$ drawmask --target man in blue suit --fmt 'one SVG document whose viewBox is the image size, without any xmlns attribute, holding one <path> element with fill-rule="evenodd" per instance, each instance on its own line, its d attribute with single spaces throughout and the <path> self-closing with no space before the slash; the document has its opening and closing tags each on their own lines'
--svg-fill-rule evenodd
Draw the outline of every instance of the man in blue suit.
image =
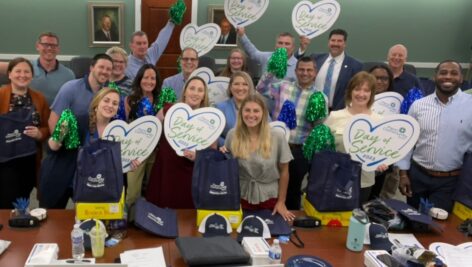
<svg viewBox="0 0 472 267">
<path fill-rule="evenodd" d="M 358 72 L 362 70 L 362 63 L 346 54 L 344 50 L 346 46 L 347 36 L 347 32 L 342 29 L 335 29 L 330 32 L 328 45 L 329 53 L 319 54 L 312 54 L 311 56 L 316 61 L 316 65 L 320 67 L 315 82 L 315 87 L 323 90 L 323 91 L 328 97 L 330 110 L 338 110 L 345 107 L 344 94 L 345 96 L 345 90 L 351 78 Z"/>
</svg>

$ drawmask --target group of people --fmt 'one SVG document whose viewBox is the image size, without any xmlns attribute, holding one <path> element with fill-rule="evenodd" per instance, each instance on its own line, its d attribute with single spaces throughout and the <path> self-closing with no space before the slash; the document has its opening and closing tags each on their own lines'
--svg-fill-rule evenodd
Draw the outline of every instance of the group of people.
<svg viewBox="0 0 472 267">
<path fill-rule="evenodd" d="M 388 64 L 380 64 L 362 72 L 363 64 L 346 53 L 347 32 L 341 29 L 331 30 L 328 40 L 329 53 L 305 55 L 310 43 L 308 38 L 301 36 L 299 49 L 295 48 L 295 38 L 288 32 L 278 34 L 274 48 L 284 48 L 287 53 L 287 72 L 283 79 L 267 71 L 268 62 L 273 53 L 258 50 L 245 33 L 244 27 L 236 30 L 241 48 L 232 49 L 228 54 L 226 65 L 217 75 L 230 77 L 227 91 L 229 99 L 214 105 L 226 115 L 226 123 L 223 133 L 211 148 L 231 153 L 238 159 L 240 170 L 241 205 L 245 209 L 270 209 L 287 220 L 295 218 L 291 210 L 300 209 L 302 181 L 310 169 L 310 161 L 303 156 L 303 145 L 314 126 L 323 123 L 329 127 L 334 137 L 336 150 L 345 153 L 342 136 L 346 125 L 352 116 L 359 114 L 369 115 L 374 121 L 382 118 L 371 110 L 375 95 L 387 91 L 398 92 L 405 97 L 412 88 L 422 88 L 416 75 L 403 70 L 408 55 L 406 47 L 400 44 L 392 46 L 388 52 Z M 53 33 L 40 34 L 36 46 L 40 57 L 33 62 L 20 58 L 10 61 L 7 70 L 10 84 L 0 89 L 0 123 L 14 130 L 18 123 L 13 121 L 19 117 L 24 118 L 22 131 L 26 152 L 0 161 L 0 208 L 11 208 L 12 202 L 19 197 L 28 197 L 33 187 L 38 184 L 40 205 L 47 208 L 64 208 L 73 193 L 71 185 L 76 165 L 77 149 L 65 149 L 61 139 L 50 138 L 64 110 L 70 109 L 77 119 L 81 146 L 101 137 L 106 126 L 119 112 L 120 103 L 124 107 L 125 121 L 131 122 L 145 115 L 153 115 L 162 121 L 172 104 L 168 103 L 158 110 L 158 104 L 164 88 L 172 87 L 179 102 L 185 103 L 194 109 L 210 106 L 208 87 L 202 78 L 189 75 L 198 67 L 199 55 L 195 49 L 188 47 L 183 49 L 179 59 L 181 72 L 162 81 L 155 66 L 166 47 L 175 25 L 169 21 L 150 46 L 146 33 L 138 31 L 131 36 L 129 56 L 122 48 L 112 47 L 103 54 L 94 55 L 88 75 L 74 80 L 72 72 L 57 61 L 56 57 L 59 50 L 59 38 Z M 461 64 L 447 59 L 438 65 L 435 72 L 435 92 L 414 102 L 408 113 L 420 123 L 420 137 L 413 151 L 393 168 L 385 165 L 379 166 L 376 172 L 362 172 L 360 201 L 364 202 L 379 195 L 386 170 L 399 172 L 399 189 L 416 207 L 420 198 L 426 197 L 438 207 L 451 210 L 452 204 L 451 196 L 460 173 L 464 154 L 472 148 L 472 97 L 461 90 L 463 81 Z M 191 181 L 195 151 L 185 150 L 183 156 L 178 156 L 165 138 L 161 138 L 155 151 L 143 162 L 133 161 L 131 171 L 124 175 L 126 187 L 126 202 L 129 207 L 141 196 L 160 207 L 181 208 L 193 208 Z M 271 119 L 276 121 L 287 99 L 295 105 L 296 127 L 290 131 L 289 140 L 269 126 Z M 327 118 L 309 122 L 305 115 L 310 97 L 320 91 L 325 99 L 325 110 L 330 112 Z M 247 71 L 248 57 L 260 65 L 263 74 L 257 84 Z M 145 98 L 152 104 L 152 110 L 143 111 L 141 105 Z M 46 158 L 41 166 L 43 144 L 48 146 Z"/>
</svg>

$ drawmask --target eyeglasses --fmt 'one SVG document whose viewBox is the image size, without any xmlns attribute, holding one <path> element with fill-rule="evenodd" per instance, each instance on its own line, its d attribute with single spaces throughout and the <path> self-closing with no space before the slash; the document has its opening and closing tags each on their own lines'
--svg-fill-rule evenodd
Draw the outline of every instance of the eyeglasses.
<svg viewBox="0 0 472 267">
<path fill-rule="evenodd" d="M 41 45 L 46 48 L 50 48 L 54 49 L 58 48 L 59 45 L 58 44 L 44 43 L 38 43 Z"/>
<path fill-rule="evenodd" d="M 113 60 L 112 59 L 113 63 L 118 64 L 125 64 L 125 61 L 121 60 Z"/>
<path fill-rule="evenodd" d="M 381 81 L 386 82 L 389 80 L 389 77 L 385 76 L 376 76 L 376 79 Z"/>
<path fill-rule="evenodd" d="M 243 60 L 243 58 L 241 57 L 230 57 L 230 60 Z"/>
<path fill-rule="evenodd" d="M 190 61 L 191 62 L 195 62 L 199 59 L 195 58 L 187 58 L 183 57 L 185 58 L 181 58 L 181 61 L 186 62 Z"/>
</svg>

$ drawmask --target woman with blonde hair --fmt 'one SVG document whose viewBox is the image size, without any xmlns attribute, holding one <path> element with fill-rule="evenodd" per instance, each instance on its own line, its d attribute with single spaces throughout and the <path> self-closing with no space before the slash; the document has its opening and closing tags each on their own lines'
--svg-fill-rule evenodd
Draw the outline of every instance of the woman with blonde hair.
<svg viewBox="0 0 472 267">
<path fill-rule="evenodd" d="M 230 130 L 225 142 L 225 146 L 220 149 L 223 152 L 231 151 L 234 157 L 238 159 L 239 165 L 240 184 L 241 192 L 241 204 L 243 209 L 251 210 L 266 209 L 273 210 L 273 214 L 278 213 L 286 220 L 292 220 L 295 216 L 285 207 L 285 202 L 289 178 L 288 165 L 293 158 L 286 140 L 282 133 L 271 130 L 268 119 L 268 111 L 264 101 L 261 96 L 257 94 L 253 94 L 248 96 L 241 104 L 238 114 L 236 127 Z"/>
</svg>

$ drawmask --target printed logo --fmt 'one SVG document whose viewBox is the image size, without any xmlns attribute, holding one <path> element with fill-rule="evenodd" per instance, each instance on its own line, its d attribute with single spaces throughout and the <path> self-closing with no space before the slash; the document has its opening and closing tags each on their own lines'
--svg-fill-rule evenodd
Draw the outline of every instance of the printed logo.
<svg viewBox="0 0 472 267">
<path fill-rule="evenodd" d="M 401 212 L 406 214 L 407 215 L 414 216 L 418 216 L 422 214 L 418 211 L 410 208 L 403 210 L 401 210 Z"/>
<path fill-rule="evenodd" d="M 213 195 L 227 195 L 227 186 L 225 186 L 224 182 L 219 183 L 221 184 L 212 184 L 210 185 L 210 189 L 209 193 Z"/>
<path fill-rule="evenodd" d="M 335 197 L 343 199 L 352 199 L 352 187 L 347 188 L 349 189 L 341 188 L 337 188 L 336 191 Z"/>
<path fill-rule="evenodd" d="M 267 223 L 265 224 L 272 225 L 274 224 L 274 221 L 269 219 L 267 219 L 263 220 Z"/>
<path fill-rule="evenodd" d="M 6 134 L 5 139 L 5 143 L 11 143 L 22 140 L 21 136 L 21 132 L 17 129 L 16 128 L 13 132 L 9 133 Z"/>
<path fill-rule="evenodd" d="M 155 222 L 157 224 L 161 226 L 164 226 L 164 222 L 160 217 L 153 215 L 155 214 L 149 213 L 148 213 L 147 217 L 151 220 Z"/>
<path fill-rule="evenodd" d="M 208 227 L 210 229 L 220 230 L 224 230 L 224 226 L 223 224 L 213 223 L 214 224 L 209 224 Z"/>
<path fill-rule="evenodd" d="M 95 176 L 97 177 L 91 177 L 90 175 L 87 179 L 87 183 L 85 184 L 89 187 L 93 188 L 97 188 L 104 187 L 105 185 L 105 178 L 101 176 L 103 175 L 101 174 L 100 173 Z"/>
<path fill-rule="evenodd" d="M 384 239 L 388 239 L 388 234 L 386 233 L 379 233 L 375 235 L 375 238 Z"/>
<path fill-rule="evenodd" d="M 260 229 L 251 225 L 246 225 L 242 228 L 246 230 L 247 230 L 247 231 L 255 234 L 259 234 L 259 231 Z"/>
</svg>

